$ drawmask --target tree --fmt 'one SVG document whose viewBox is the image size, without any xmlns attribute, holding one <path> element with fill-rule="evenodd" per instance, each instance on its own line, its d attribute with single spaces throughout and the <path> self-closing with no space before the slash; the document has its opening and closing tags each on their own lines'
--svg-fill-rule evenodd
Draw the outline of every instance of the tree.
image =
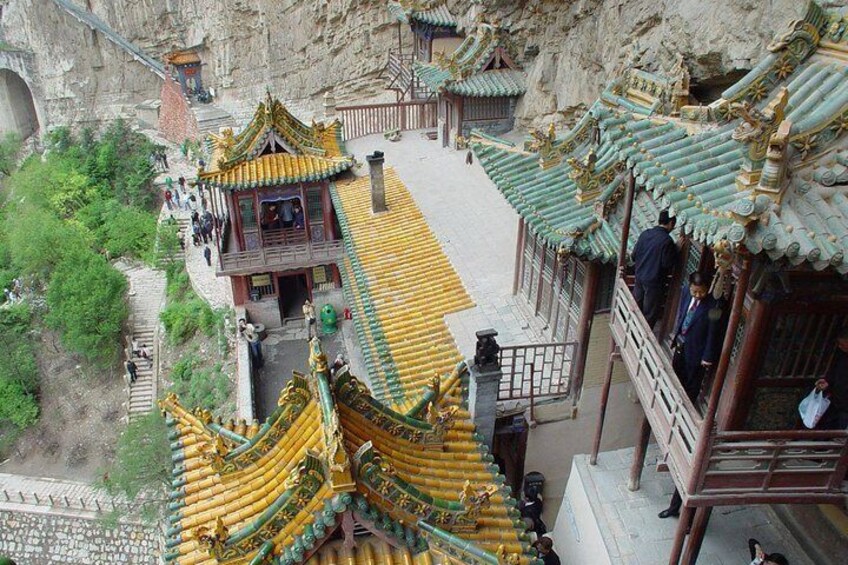
<svg viewBox="0 0 848 565">
<path fill-rule="evenodd" d="M 62 331 L 63 344 L 94 362 L 104 364 L 113 362 L 119 349 L 121 329 L 127 314 L 127 307 L 124 297 L 127 286 L 125 277 L 115 269 L 101 256 L 87 250 L 83 250 L 68 257 L 56 267 L 47 289 L 47 303 L 50 309 L 46 317 L 47 324 Z"/>
<path fill-rule="evenodd" d="M 29 335 L 31 315 L 28 306 L 20 304 L 0 309 L 0 349 L 3 353 L 0 357 L 0 422 L 9 421 L 21 430 L 35 422 L 38 416 L 38 405 L 35 395 L 38 388 L 38 371 L 35 355 L 35 350 Z"/>
<path fill-rule="evenodd" d="M 8 132 L 0 141 L 0 175 L 9 176 L 15 170 L 17 162 L 17 157 L 22 147 L 22 141 L 19 135 L 13 132 Z"/>
<path fill-rule="evenodd" d="M 163 509 L 170 485 L 172 464 L 170 448 L 167 437 L 169 432 L 164 419 L 158 412 L 152 412 L 130 421 L 127 428 L 118 440 L 114 462 L 104 471 L 102 479 L 98 485 L 112 496 L 123 496 L 132 504 L 132 510 L 142 510 L 142 515 L 151 520 L 155 520 Z"/>
</svg>

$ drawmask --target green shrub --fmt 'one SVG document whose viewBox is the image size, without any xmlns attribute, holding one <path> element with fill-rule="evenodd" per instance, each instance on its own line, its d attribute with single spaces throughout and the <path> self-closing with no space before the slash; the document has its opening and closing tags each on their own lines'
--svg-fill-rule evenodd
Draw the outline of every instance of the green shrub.
<svg viewBox="0 0 848 565">
<path fill-rule="evenodd" d="M 38 406 L 36 395 L 38 388 L 38 369 L 35 356 L 35 347 L 30 336 L 31 324 L 31 312 L 25 304 L 19 304 L 0 310 L 0 377 L 0 423 L 10 422 L 20 429 L 26 428 L 38 419 Z"/>
<path fill-rule="evenodd" d="M 13 132 L 8 132 L 0 141 L 0 174 L 8 176 L 14 171 L 16 164 L 17 156 L 21 149 L 22 143 L 20 136 Z"/>
<path fill-rule="evenodd" d="M 63 343 L 70 349 L 97 363 L 108 363 L 114 361 L 119 348 L 122 325 L 127 313 L 127 307 L 124 297 L 127 285 L 126 279 L 102 257 L 89 251 L 82 251 L 58 265 L 50 281 L 47 292 L 47 303 L 50 310 L 45 319 L 50 326 L 61 330 Z"/>
<path fill-rule="evenodd" d="M 152 250 L 157 228 L 157 218 L 150 213 L 120 204 L 115 198 L 92 202 L 80 210 L 76 219 L 94 235 L 95 246 L 106 251 L 113 257 L 122 256 L 140 258 L 147 258 Z"/>
<path fill-rule="evenodd" d="M 170 375 L 173 382 L 171 390 L 179 396 L 183 405 L 190 408 L 199 407 L 213 411 L 220 410 L 227 399 L 231 389 L 231 383 L 227 375 L 221 372 L 221 365 L 217 364 L 211 368 L 198 368 L 200 361 L 196 354 L 190 354 L 183 358 L 174 365 Z"/>
</svg>

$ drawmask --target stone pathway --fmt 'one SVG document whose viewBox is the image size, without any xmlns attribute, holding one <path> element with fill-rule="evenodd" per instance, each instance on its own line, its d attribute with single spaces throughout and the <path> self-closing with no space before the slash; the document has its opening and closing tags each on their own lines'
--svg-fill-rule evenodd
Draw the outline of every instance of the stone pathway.
<svg viewBox="0 0 848 565">
<path fill-rule="evenodd" d="M 446 321 L 461 353 L 467 357 L 474 357 L 475 331 L 491 327 L 499 332 L 498 342 L 503 345 L 513 345 L 543 342 L 538 322 L 526 313 L 523 302 L 512 294 L 518 215 L 502 197 L 476 161 L 471 167 L 465 164 L 465 152 L 442 148 L 438 142 L 425 139 L 421 131 L 403 132 L 402 141 L 395 143 L 385 140 L 382 135 L 369 136 L 347 142 L 347 150 L 355 154 L 357 161 L 365 163 L 365 155 L 379 149 L 386 154 L 386 167 L 394 167 L 412 195 L 475 303 L 475 307 L 447 316 Z M 355 171 L 360 175 L 368 175 L 367 166 Z"/>
<path fill-rule="evenodd" d="M 131 339 L 136 340 L 139 346 L 146 345 L 151 354 L 151 362 L 137 357 L 133 358 L 137 366 L 138 379 L 130 386 L 128 408 L 128 414 L 130 419 L 150 412 L 153 408 L 158 390 L 159 314 L 164 304 L 166 283 L 165 272 L 140 264 L 132 264 L 120 259 L 114 265 L 123 272 L 129 281 L 129 298 L 131 314 Z"/>
<path fill-rule="evenodd" d="M 105 529 L 99 519 L 102 514 L 113 509 L 113 501 L 87 484 L 69 481 L 28 477 L 0 473 L 0 555 L 7 555 L 21 564 L 48 564 L 81 565 L 116 563 L 154 564 L 160 551 L 159 535 L 155 526 L 148 526 L 132 520 L 124 520 L 114 529 Z"/>
</svg>

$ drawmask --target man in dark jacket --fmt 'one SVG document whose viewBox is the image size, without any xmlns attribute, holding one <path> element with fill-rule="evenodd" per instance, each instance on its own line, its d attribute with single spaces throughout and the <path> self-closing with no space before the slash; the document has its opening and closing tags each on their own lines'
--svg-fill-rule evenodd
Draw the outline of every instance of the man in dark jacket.
<svg viewBox="0 0 848 565">
<path fill-rule="evenodd" d="M 553 549 L 553 543 L 550 537 L 542 537 L 534 543 L 534 545 L 544 565 L 561 565 L 561 561 L 559 557 Z"/>
<path fill-rule="evenodd" d="M 718 302 L 709 293 L 709 278 L 701 272 L 695 272 L 690 275 L 687 288 L 683 290 L 678 310 L 672 365 L 690 400 L 694 403 L 698 396 L 705 373 L 714 365 L 720 353 L 720 348 L 723 337 L 719 327 L 722 315 Z M 678 490 L 675 490 L 668 508 L 659 513 L 659 518 L 678 517 L 682 500 Z"/>
<path fill-rule="evenodd" d="M 694 272 L 689 276 L 688 287 L 682 291 L 675 327 L 674 354 L 672 364 L 689 398 L 694 402 L 698 396 L 705 373 L 717 360 L 723 336 L 720 331 L 721 311 L 718 303 L 709 293 L 709 278 L 701 272 Z"/>
<path fill-rule="evenodd" d="M 651 328 L 660 317 L 662 305 L 665 301 L 666 282 L 677 261 L 677 248 L 670 235 L 676 224 L 676 218 L 670 217 L 668 210 L 660 212 L 657 226 L 642 232 L 633 250 L 632 257 L 635 264 L 635 285 L 633 293 L 639 307 Z"/>
<path fill-rule="evenodd" d="M 820 379 L 816 383 L 816 387 L 826 393 L 831 402 L 815 429 L 830 429 L 843 430 L 848 429 L 848 328 L 844 328 L 838 333 L 836 341 L 837 347 L 831 364 L 824 378 Z"/>
</svg>

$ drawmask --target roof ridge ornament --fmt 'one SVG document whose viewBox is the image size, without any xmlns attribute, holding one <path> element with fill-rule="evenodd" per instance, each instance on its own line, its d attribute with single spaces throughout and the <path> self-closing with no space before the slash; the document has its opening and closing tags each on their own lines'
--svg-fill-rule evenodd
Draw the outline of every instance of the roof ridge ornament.
<svg viewBox="0 0 848 565">
<path fill-rule="evenodd" d="M 785 109 L 789 98 L 788 89 L 784 86 L 778 90 L 776 97 L 762 110 L 758 110 L 750 101 L 735 102 L 730 105 L 730 110 L 734 116 L 743 120 L 732 133 L 732 139 L 746 145 L 748 149 L 739 175 L 736 181 L 737 187 L 740 191 L 752 189 L 759 181 L 771 136 L 777 131 L 785 116 Z"/>
</svg>

